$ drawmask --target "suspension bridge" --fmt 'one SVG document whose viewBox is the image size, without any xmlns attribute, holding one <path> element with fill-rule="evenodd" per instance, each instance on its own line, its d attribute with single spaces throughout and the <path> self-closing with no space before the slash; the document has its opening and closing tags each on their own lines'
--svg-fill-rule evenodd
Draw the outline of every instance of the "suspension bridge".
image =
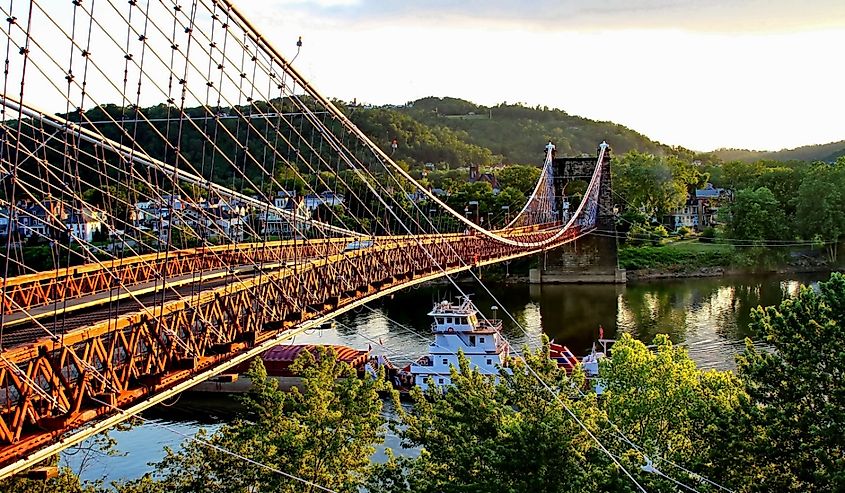
<svg viewBox="0 0 845 493">
<path fill-rule="evenodd" d="M 556 181 L 553 153 L 548 150 L 537 185 L 516 215 L 482 223 L 449 207 L 358 129 L 342 109 L 315 90 L 228 0 L 156 0 L 51 2 L 15 0 L 2 5 L 6 66 L 0 100 L 0 266 L 3 270 L 0 306 L 0 477 L 11 475 L 339 314 L 402 288 L 487 265 L 545 252 L 588 234 L 596 227 L 610 192 L 610 149 L 600 144 L 578 207 L 564 209 Z"/>
</svg>

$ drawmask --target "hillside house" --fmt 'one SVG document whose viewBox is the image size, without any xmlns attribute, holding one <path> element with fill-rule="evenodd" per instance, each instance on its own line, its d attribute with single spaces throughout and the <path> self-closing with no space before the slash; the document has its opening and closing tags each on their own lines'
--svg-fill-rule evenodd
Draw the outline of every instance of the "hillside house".
<svg viewBox="0 0 845 493">
<path fill-rule="evenodd" d="M 469 164 L 469 183 L 482 182 L 486 182 L 490 184 L 494 195 L 500 193 L 500 185 L 494 173 L 481 173 L 480 174 L 478 164 Z"/>
<path fill-rule="evenodd" d="M 71 239 L 75 239 L 79 241 L 88 243 L 93 242 L 96 234 L 100 233 L 105 226 L 103 222 L 104 216 L 103 212 L 93 208 L 83 206 L 80 211 L 73 211 L 68 214 L 65 220 L 65 224 L 70 235 Z"/>
<path fill-rule="evenodd" d="M 303 197 L 299 196 L 295 196 L 286 201 L 282 209 L 288 213 L 283 213 L 272 210 L 261 211 L 258 216 L 260 226 L 261 235 L 277 236 L 284 238 L 302 237 L 310 227 L 310 212 Z"/>
<path fill-rule="evenodd" d="M 676 230 L 684 226 L 695 231 L 700 231 L 708 227 L 712 227 L 716 225 L 718 211 L 720 204 L 730 196 L 729 190 L 714 187 L 709 182 L 704 189 L 693 190 L 688 196 L 684 206 L 675 210 L 664 218 L 664 224 L 671 230 Z"/>
</svg>

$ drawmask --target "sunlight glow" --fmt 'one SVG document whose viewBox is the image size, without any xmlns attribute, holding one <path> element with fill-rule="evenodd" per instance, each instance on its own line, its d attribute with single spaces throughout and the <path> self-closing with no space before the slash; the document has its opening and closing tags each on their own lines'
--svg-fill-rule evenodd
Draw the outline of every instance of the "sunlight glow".
<svg viewBox="0 0 845 493">
<path fill-rule="evenodd" d="M 490 106 L 504 101 L 554 107 L 591 119 L 616 121 L 661 142 L 701 150 L 728 147 L 776 150 L 809 144 L 845 139 L 841 116 L 845 111 L 845 65 L 839 63 L 839 49 L 845 45 L 845 20 L 819 19 L 817 24 L 828 28 L 786 29 L 769 32 L 754 30 L 732 32 L 684 30 L 667 27 L 577 30 L 573 27 L 559 30 L 452 17 L 441 24 L 428 20 L 377 23 L 343 22 L 302 12 L 288 16 L 283 7 L 243 6 L 284 53 L 292 54 L 297 36 L 302 35 L 305 44 L 294 66 L 330 97 L 376 104 L 396 104 L 431 95 L 459 97 Z"/>
</svg>

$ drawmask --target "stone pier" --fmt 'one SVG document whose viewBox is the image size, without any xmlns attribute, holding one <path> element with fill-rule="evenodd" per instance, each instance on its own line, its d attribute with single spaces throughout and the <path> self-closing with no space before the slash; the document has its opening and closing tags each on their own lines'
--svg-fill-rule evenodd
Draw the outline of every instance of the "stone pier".
<svg viewBox="0 0 845 493">
<path fill-rule="evenodd" d="M 529 271 L 529 283 L 626 283 L 626 273 L 624 269 L 619 269 L 617 263 L 617 246 L 615 238 L 603 236 L 591 234 L 539 255 L 539 267 Z"/>
</svg>

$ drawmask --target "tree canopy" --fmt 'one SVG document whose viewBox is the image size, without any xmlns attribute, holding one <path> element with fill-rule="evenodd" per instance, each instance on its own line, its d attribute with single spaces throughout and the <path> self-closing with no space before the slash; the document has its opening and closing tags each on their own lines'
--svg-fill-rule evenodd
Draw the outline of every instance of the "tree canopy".
<svg viewBox="0 0 845 493">
<path fill-rule="evenodd" d="M 767 240 L 783 240 L 788 232 L 785 223 L 785 215 L 779 203 L 772 192 L 767 188 L 761 187 L 755 190 L 749 189 L 741 190 L 737 193 L 734 201 L 721 209 L 720 214 L 727 224 L 726 232 L 729 238 L 749 241 L 755 244 L 761 244 Z"/>
<path fill-rule="evenodd" d="M 751 427 L 745 427 L 745 441 L 758 462 L 767 465 L 759 476 L 758 491 L 845 491 L 845 405 L 842 378 L 845 373 L 845 275 L 833 274 L 829 281 L 820 283 L 817 290 L 804 286 L 795 298 L 784 300 L 778 307 L 756 308 L 751 326 L 768 349 L 763 351 L 748 342 L 746 351 L 739 360 L 739 372 L 755 405 L 748 410 Z"/>
<path fill-rule="evenodd" d="M 302 377 L 302 384 L 288 392 L 280 391 L 276 380 L 268 377 L 260 359 L 256 359 L 247 375 L 252 380 L 252 388 L 243 400 L 245 416 L 209 435 L 201 432 L 196 440 L 187 440 L 178 451 L 168 450 L 165 458 L 155 466 L 156 474 L 122 485 L 121 492 L 242 492 L 246 491 L 285 492 L 317 491 L 314 484 L 340 492 L 358 492 L 358 486 L 368 474 L 374 446 L 383 441 L 384 425 L 381 415 L 382 403 L 377 392 L 386 388 L 384 379 L 357 379 L 353 368 L 338 360 L 331 348 L 319 348 L 315 354 L 303 350 L 291 369 Z M 250 458 L 256 462 L 245 461 L 243 457 Z M 289 475 L 278 474 L 279 469 Z M 305 481 L 294 480 L 293 475 Z"/>
<path fill-rule="evenodd" d="M 689 190 L 703 185 L 709 176 L 689 163 L 675 157 L 662 157 L 651 154 L 643 153 L 634 150 L 616 157 L 612 163 L 613 183 L 614 189 L 622 202 L 624 208 L 640 211 L 659 220 L 671 211 L 680 207 L 685 203 Z"/>
</svg>

